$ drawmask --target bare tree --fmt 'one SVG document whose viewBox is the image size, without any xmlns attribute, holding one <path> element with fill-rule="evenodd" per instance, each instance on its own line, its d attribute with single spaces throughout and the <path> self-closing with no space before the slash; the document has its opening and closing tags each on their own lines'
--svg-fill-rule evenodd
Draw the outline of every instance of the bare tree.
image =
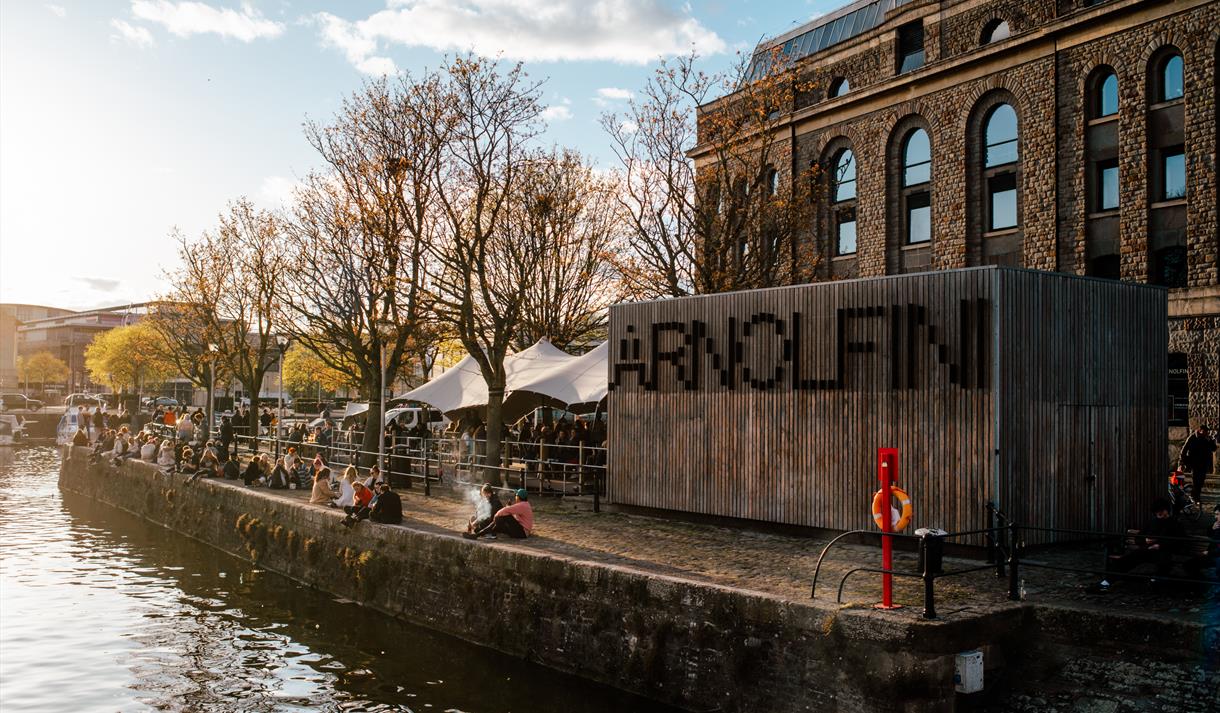
<svg viewBox="0 0 1220 713">
<path fill-rule="evenodd" d="M 520 328 L 527 293 L 531 290 L 540 253 L 545 249 L 540 236 L 528 228 L 545 206 L 543 173 L 535 168 L 542 157 L 531 155 L 527 146 L 540 130 L 539 84 L 529 79 L 519 63 L 504 70 L 497 62 L 469 56 L 452 59 L 445 68 L 450 118 L 437 126 L 438 143 L 444 146 L 443 158 L 435 165 L 434 182 L 442 211 L 443 235 L 435 245 L 437 312 L 479 366 L 488 388 L 486 460 L 492 466 L 499 466 L 503 402 L 506 380 L 504 360 Z"/>
<path fill-rule="evenodd" d="M 613 183 L 600 176 L 573 150 L 556 151 L 533 163 L 537 169 L 531 172 L 538 208 L 523 215 L 528 222 L 523 228 L 537 235 L 545 249 L 539 254 L 526 292 L 515 347 L 522 349 L 545 337 L 557 347 L 565 350 L 604 336 L 608 320 L 608 307 L 619 298 L 617 274 L 611 261 L 618 246 L 619 234 Z"/>
<path fill-rule="evenodd" d="M 151 345 L 159 358 L 173 365 L 178 374 L 186 378 L 194 387 L 208 389 L 212 381 L 210 354 L 208 348 L 210 335 L 208 322 L 201 319 L 200 310 L 193 307 L 187 296 L 180 293 L 166 295 L 149 305 L 148 312 L 143 321 L 158 333 L 161 339 Z M 220 361 L 216 360 L 215 381 L 222 382 L 232 377 Z"/>
<path fill-rule="evenodd" d="M 281 236 L 281 222 L 269 212 L 256 209 L 248 199 L 242 198 L 231 203 L 226 213 L 221 214 L 218 227 L 193 240 L 179 235 L 179 268 L 171 277 L 179 290 L 175 308 L 183 328 L 197 330 L 199 344 L 217 344 L 219 358 L 249 396 L 251 408 L 249 422 L 250 431 L 257 434 L 259 397 L 264 377 L 278 358 L 277 332 L 283 329 L 281 274 L 286 263 Z"/>
<path fill-rule="evenodd" d="M 436 227 L 436 199 L 432 181 L 440 150 L 437 124 L 446 121 L 447 107 L 436 73 L 415 79 L 409 75 L 371 82 L 347 99 L 330 124 L 306 122 L 306 137 L 327 165 L 325 171 L 309 175 L 297 194 L 287 232 L 289 248 L 295 258 L 284 275 L 289 286 L 286 301 L 294 337 L 333 369 L 351 375 L 370 403 L 362 448 L 367 453 L 376 452 L 382 419 L 378 396 L 387 388 L 381 377 L 383 355 L 387 382 L 434 340 L 425 266 Z"/>
<path fill-rule="evenodd" d="M 813 279 L 817 253 L 809 234 L 814 215 L 815 195 L 821 188 L 817 166 L 794 166 L 787 137 L 776 129 L 799 95 L 810 87 L 779 55 L 757 65 L 766 69 L 752 71 L 748 58 L 741 58 L 731 70 L 712 76 L 697 70 L 695 54 L 663 63 L 625 114 L 607 114 L 602 120 L 621 165 L 619 203 L 627 234 L 627 248 L 615 259 L 628 293 L 637 298 L 657 298 L 799 283 Z"/>
</svg>

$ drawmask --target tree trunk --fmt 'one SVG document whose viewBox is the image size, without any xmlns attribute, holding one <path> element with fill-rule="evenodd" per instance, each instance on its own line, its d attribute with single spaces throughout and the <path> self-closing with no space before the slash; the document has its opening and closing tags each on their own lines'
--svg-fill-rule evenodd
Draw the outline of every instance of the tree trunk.
<svg viewBox="0 0 1220 713">
<path fill-rule="evenodd" d="M 501 464 L 502 416 L 502 408 L 504 396 L 504 384 L 488 388 L 488 399 L 486 419 L 485 465 L 489 466 L 485 473 L 484 482 L 494 482 L 489 479 L 494 476 L 497 482 L 503 482 L 501 471 L 497 469 Z"/>
<path fill-rule="evenodd" d="M 372 388 L 367 389 L 369 407 L 366 413 L 366 420 L 362 442 L 360 448 L 362 452 L 358 460 L 362 467 L 370 467 L 377 461 L 378 445 L 383 431 L 380 392 Z M 376 383 L 379 379 L 378 375 L 374 375 L 373 379 Z"/>
</svg>

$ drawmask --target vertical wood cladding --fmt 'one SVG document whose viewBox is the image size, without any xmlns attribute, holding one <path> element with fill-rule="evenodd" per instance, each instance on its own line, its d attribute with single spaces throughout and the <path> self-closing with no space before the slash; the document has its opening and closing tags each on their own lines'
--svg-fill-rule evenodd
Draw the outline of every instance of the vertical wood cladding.
<svg viewBox="0 0 1220 713">
<path fill-rule="evenodd" d="M 1077 454 L 1084 452 L 1104 473 L 1105 497 L 1082 502 L 1107 508 L 1127 497 L 1140 504 L 1163 477 L 1165 337 L 1140 321 L 1165 310 L 1165 292 L 1117 283 L 998 268 L 977 268 L 623 305 L 611 309 L 609 498 L 624 504 L 835 529 L 870 528 L 876 447 L 897 447 L 901 450 L 900 481 L 916 500 L 917 524 L 964 531 L 985 522 L 984 502 L 997 498 L 1003 507 L 1037 496 L 1020 514 L 1027 524 L 1086 526 L 1092 514 L 1078 502 Z M 1093 407 L 1120 432 L 1104 462 L 1062 421 L 1080 407 Z M 1079 382 L 1079 392 L 1061 386 Z"/>
</svg>

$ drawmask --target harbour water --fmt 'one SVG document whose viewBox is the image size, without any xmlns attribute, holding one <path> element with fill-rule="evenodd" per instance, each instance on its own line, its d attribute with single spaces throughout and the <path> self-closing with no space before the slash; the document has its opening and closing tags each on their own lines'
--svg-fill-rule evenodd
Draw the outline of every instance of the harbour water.
<svg viewBox="0 0 1220 713">
<path fill-rule="evenodd" d="M 0 448 L 0 706 L 5 711 L 266 711 L 299 710 L 476 713 L 598 713 L 614 711 L 667 711 L 656 704 L 392 619 L 309 588 L 134 516 L 58 489 L 59 453 L 52 447 Z"/>
</svg>

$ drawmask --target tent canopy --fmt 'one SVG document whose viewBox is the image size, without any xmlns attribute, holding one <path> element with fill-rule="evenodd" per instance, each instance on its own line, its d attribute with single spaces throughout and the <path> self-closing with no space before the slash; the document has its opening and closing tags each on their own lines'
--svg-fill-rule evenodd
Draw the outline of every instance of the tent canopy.
<svg viewBox="0 0 1220 713">
<path fill-rule="evenodd" d="M 595 410 L 596 404 L 606 397 L 608 390 L 608 343 L 604 343 L 587 353 L 538 375 L 534 378 L 517 385 L 504 402 L 504 419 L 508 422 L 513 422 L 539 406 L 561 408 L 578 413 Z"/>
<path fill-rule="evenodd" d="M 429 404 L 447 415 L 466 409 L 486 407 L 488 399 L 487 386 L 477 363 L 472 356 L 467 355 L 458 364 L 431 381 L 399 397 Z M 553 346 L 547 339 L 541 339 L 532 346 L 505 359 L 506 383 L 506 394 L 513 392 L 521 384 L 535 380 L 552 369 L 577 359 Z"/>
</svg>

